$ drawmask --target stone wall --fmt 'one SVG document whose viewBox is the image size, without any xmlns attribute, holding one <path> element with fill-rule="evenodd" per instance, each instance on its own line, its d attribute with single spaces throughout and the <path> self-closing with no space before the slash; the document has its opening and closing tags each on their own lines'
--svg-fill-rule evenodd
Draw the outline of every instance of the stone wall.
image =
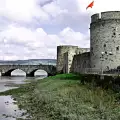
<svg viewBox="0 0 120 120">
<path fill-rule="evenodd" d="M 104 88 L 105 89 L 109 89 L 107 88 L 114 90 L 115 92 L 119 92 L 120 90 L 120 76 L 118 75 L 107 75 L 103 74 L 105 75 L 93 74 L 82 74 L 81 77 L 82 75 L 81 80 L 81 81 L 83 84 L 87 82 L 89 83 L 93 82 L 91 83 L 94 83 L 95 86 L 100 86 Z"/>
<path fill-rule="evenodd" d="M 69 73 L 68 66 L 68 52 L 66 52 L 65 54 L 64 52 L 64 56 L 63 67 L 64 65 L 63 69 L 63 73 Z"/>
<path fill-rule="evenodd" d="M 64 65 L 65 64 L 64 59 L 64 53 L 69 52 L 67 51 L 71 51 L 72 54 L 72 52 L 75 53 L 75 52 L 78 47 L 78 46 L 65 45 L 63 46 L 57 46 L 57 73 L 63 73 Z"/>
<path fill-rule="evenodd" d="M 80 48 L 77 46 L 72 46 L 66 45 L 68 46 L 58 46 L 57 49 L 57 73 L 69 73 L 71 68 L 72 62 L 73 64 L 74 55 L 81 54 L 85 52 L 87 52 L 91 49 L 87 48 Z"/>
<path fill-rule="evenodd" d="M 64 54 L 64 64 L 63 73 L 69 73 L 71 68 L 71 67 L 73 60 L 75 54 L 76 56 L 76 51 L 72 50 L 70 50 Z"/>
<path fill-rule="evenodd" d="M 84 52 L 86 53 L 79 54 L 74 56 L 73 61 L 71 67 L 70 72 L 75 73 L 80 73 L 84 72 L 86 68 L 90 68 L 90 52 Z"/>
</svg>

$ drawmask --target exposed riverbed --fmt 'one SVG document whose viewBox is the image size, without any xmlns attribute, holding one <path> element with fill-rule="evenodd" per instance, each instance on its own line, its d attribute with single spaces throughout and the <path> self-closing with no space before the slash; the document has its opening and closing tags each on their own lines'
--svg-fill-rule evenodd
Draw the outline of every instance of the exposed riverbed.
<svg viewBox="0 0 120 120">
<path fill-rule="evenodd" d="M 20 110 L 17 105 L 16 103 L 15 105 L 16 101 L 11 97 L 13 96 L 0 96 L 0 120 L 17 120 L 17 118 L 21 118 L 25 119 L 26 117 L 27 116 L 23 114 L 27 112 L 24 110 Z M 41 74 L 41 72 L 38 72 L 37 75 L 42 75 L 42 76 L 34 77 L 25 77 L 23 73 L 21 71 L 21 75 L 23 75 L 22 77 L 18 77 L 13 75 L 14 76 L 8 77 L 0 77 L 0 92 L 1 92 L 11 89 L 18 88 L 13 86 L 17 84 L 24 84 L 28 82 L 35 81 L 33 80 L 41 79 L 47 76 L 46 75 L 46 74 L 43 73 Z M 15 75 L 18 75 L 18 72 L 20 76 L 20 71 L 16 71 Z"/>
</svg>

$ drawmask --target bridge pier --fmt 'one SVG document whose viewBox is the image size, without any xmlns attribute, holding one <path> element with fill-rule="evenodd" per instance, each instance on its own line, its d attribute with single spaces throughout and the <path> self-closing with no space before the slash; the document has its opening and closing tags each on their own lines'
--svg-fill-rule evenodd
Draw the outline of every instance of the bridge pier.
<svg viewBox="0 0 120 120">
<path fill-rule="evenodd" d="M 7 72 L 5 73 L 1 73 L 1 76 L 11 76 L 11 73 Z"/>
<path fill-rule="evenodd" d="M 34 77 L 34 74 L 26 74 L 26 77 Z"/>
<path fill-rule="evenodd" d="M 56 74 L 57 73 L 54 74 L 48 73 L 48 77 L 51 76 L 55 76 Z"/>
</svg>

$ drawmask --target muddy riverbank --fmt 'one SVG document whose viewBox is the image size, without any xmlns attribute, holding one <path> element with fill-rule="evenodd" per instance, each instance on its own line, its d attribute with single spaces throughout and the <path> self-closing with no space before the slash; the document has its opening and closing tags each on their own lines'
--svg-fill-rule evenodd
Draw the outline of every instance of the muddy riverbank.
<svg viewBox="0 0 120 120">
<path fill-rule="evenodd" d="M 26 114 L 27 111 L 20 108 L 18 106 L 16 102 L 16 99 L 11 96 L 12 94 L 10 95 L 4 95 L 0 96 L 0 120 L 17 120 L 21 119 L 19 120 L 23 119 L 27 120 L 28 114 L 27 112 Z M 45 77 L 46 76 L 42 77 L 44 76 L 40 77 L 41 76 L 37 77 L 21 77 L 13 76 L 11 77 L 0 77 L 0 92 L 5 92 L 3 91 L 14 89 L 19 88 L 22 84 L 29 83 L 32 81 L 36 81 L 37 79 L 41 79 Z"/>
</svg>

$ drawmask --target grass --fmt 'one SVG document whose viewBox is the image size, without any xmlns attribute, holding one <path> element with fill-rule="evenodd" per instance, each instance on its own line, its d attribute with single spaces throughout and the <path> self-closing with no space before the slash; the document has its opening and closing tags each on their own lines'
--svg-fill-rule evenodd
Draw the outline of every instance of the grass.
<svg viewBox="0 0 120 120">
<path fill-rule="evenodd" d="M 92 84 L 84 84 L 86 85 L 81 84 L 81 75 L 69 74 L 60 74 L 55 76 L 46 78 L 38 81 L 23 85 L 19 88 L 0 93 L 0 95 L 13 95 L 14 98 L 17 99 L 19 107 L 25 109 L 32 115 L 33 119 L 34 120 L 120 120 L 120 105 L 118 101 L 116 99 L 116 95 L 113 91 L 109 90 L 105 90 L 99 87 L 96 87 Z"/>
</svg>

